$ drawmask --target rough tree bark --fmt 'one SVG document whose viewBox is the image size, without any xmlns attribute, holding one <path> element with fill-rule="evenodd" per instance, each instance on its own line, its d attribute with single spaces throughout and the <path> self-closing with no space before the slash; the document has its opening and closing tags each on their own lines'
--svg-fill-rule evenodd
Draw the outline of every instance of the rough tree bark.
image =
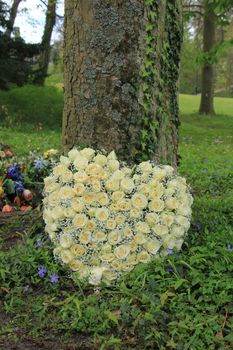
<svg viewBox="0 0 233 350">
<path fill-rule="evenodd" d="M 8 37 L 10 37 L 13 31 L 14 27 L 15 20 L 16 18 L 19 5 L 22 1 L 23 0 L 14 0 L 12 6 L 10 10 L 10 16 L 7 24 L 7 28 L 5 34 Z"/>
<path fill-rule="evenodd" d="M 201 85 L 201 100 L 200 105 L 199 112 L 203 114 L 215 114 L 214 107 L 214 66 L 212 61 L 211 63 L 211 58 L 209 54 L 215 43 L 215 32 L 216 28 L 215 19 L 215 14 L 209 0 L 205 0 L 204 5 L 204 10 L 203 33 L 203 52 L 209 57 L 205 58 L 205 62 L 202 68 Z"/>
<path fill-rule="evenodd" d="M 56 22 L 56 10 L 57 0 L 48 0 L 44 30 L 42 39 L 41 44 L 41 49 L 39 57 L 39 65 L 38 72 L 34 81 L 35 83 L 39 85 L 43 85 L 46 77 L 47 75 L 49 63 L 51 48 L 51 46 L 50 46 L 53 29 Z"/>
<path fill-rule="evenodd" d="M 141 151 L 144 152 L 143 159 L 149 158 L 159 162 L 176 165 L 177 159 L 177 137 L 178 123 L 177 86 L 181 36 L 181 5 L 179 1 L 166 0 L 162 1 L 128 0 L 65 0 L 64 83 L 65 100 L 63 122 L 63 147 L 67 150 L 78 144 L 91 146 L 100 149 L 115 150 L 121 158 L 131 161 L 135 160 Z"/>
</svg>

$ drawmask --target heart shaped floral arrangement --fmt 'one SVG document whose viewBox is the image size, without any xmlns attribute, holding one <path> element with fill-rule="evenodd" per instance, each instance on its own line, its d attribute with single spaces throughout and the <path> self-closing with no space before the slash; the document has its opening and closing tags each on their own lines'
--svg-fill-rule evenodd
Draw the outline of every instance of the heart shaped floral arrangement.
<svg viewBox="0 0 233 350">
<path fill-rule="evenodd" d="M 108 284 L 117 279 L 122 274 L 131 270 L 139 263 L 146 263 L 162 254 L 167 254 L 168 249 L 180 249 L 186 234 L 190 226 L 191 208 L 193 200 L 184 178 L 176 175 L 173 168 L 169 166 L 157 166 L 148 161 L 131 168 L 118 161 L 114 152 L 105 155 L 90 148 L 86 148 L 81 151 L 74 149 L 69 152 L 67 157 L 61 156 L 60 161 L 53 169 L 52 174 L 45 179 L 44 218 L 48 235 L 55 245 L 54 254 L 59 261 L 68 265 L 71 270 L 77 271 L 80 279 L 88 279 L 90 284 L 97 285 L 102 281 Z"/>
</svg>

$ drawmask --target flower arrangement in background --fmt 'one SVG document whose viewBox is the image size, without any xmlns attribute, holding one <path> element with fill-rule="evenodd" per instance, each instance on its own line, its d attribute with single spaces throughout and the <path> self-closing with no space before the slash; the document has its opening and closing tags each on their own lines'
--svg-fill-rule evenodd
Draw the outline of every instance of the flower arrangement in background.
<svg viewBox="0 0 233 350">
<path fill-rule="evenodd" d="M 60 161 L 53 169 L 51 175 L 45 178 L 44 218 L 48 235 L 55 245 L 54 255 L 62 263 L 68 265 L 71 270 L 77 272 L 80 279 L 88 279 L 89 283 L 97 285 L 102 281 L 108 284 L 117 279 L 124 273 L 130 271 L 139 263 L 147 263 L 162 254 L 168 254 L 169 250 L 174 249 L 179 250 L 190 226 L 192 198 L 184 178 L 176 175 L 173 168 L 169 166 L 156 166 L 149 161 L 141 163 L 131 169 L 118 161 L 114 152 L 105 155 L 90 148 L 86 148 L 80 151 L 75 148 L 69 152 L 67 157 L 61 156 Z"/>
<path fill-rule="evenodd" d="M 58 150 L 47 150 L 43 156 L 37 156 L 33 153 L 28 157 L 19 161 L 14 154 L 9 145 L 3 144 L 0 143 L 0 211 L 4 213 L 9 213 L 17 211 L 24 212 L 33 209 L 39 205 L 42 199 L 43 181 L 44 177 L 48 176 L 57 159 Z"/>
</svg>

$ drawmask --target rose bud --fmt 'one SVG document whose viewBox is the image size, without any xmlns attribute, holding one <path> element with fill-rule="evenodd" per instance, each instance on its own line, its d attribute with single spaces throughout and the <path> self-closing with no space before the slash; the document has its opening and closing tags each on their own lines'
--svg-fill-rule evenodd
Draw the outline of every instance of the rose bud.
<svg viewBox="0 0 233 350">
<path fill-rule="evenodd" d="M 6 152 L 6 156 L 11 157 L 13 156 L 13 152 L 9 150 L 7 151 Z"/>
<path fill-rule="evenodd" d="M 13 212 L 13 208 L 9 205 L 4 205 L 3 209 L 2 207 L 2 212 L 8 213 Z"/>
<path fill-rule="evenodd" d="M 29 206 L 24 205 L 20 207 L 20 211 L 22 212 L 29 211 L 33 208 L 30 206 Z"/>
<path fill-rule="evenodd" d="M 21 204 L 21 200 L 19 196 L 16 196 L 14 200 L 14 205 L 19 207 Z"/>
<path fill-rule="evenodd" d="M 4 151 L 0 151 L 0 157 L 5 157 L 6 155 Z"/>
<path fill-rule="evenodd" d="M 31 201 L 33 199 L 33 195 L 31 191 L 26 189 L 23 191 L 23 197 L 24 197 L 26 201 Z"/>
</svg>

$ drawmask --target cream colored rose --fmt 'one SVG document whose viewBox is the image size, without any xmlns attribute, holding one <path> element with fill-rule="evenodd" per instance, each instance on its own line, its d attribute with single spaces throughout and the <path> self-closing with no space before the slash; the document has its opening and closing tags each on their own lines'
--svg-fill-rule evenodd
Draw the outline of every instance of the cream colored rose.
<svg viewBox="0 0 233 350">
<path fill-rule="evenodd" d="M 144 244 L 147 240 L 147 239 L 144 234 L 140 233 L 137 233 L 134 237 L 134 241 L 138 244 Z"/>
<path fill-rule="evenodd" d="M 130 213 L 130 218 L 134 219 L 139 218 L 142 216 L 142 211 L 137 209 L 131 209 L 129 215 Z"/>
<path fill-rule="evenodd" d="M 107 205 L 109 203 L 109 199 L 108 195 L 104 192 L 100 192 L 96 194 L 96 198 L 99 204 L 103 206 Z"/>
<path fill-rule="evenodd" d="M 92 285 L 99 285 L 101 281 L 102 277 L 103 271 L 107 269 L 104 267 L 96 267 L 91 269 L 89 279 L 89 283 Z"/>
<path fill-rule="evenodd" d="M 147 253 L 149 252 L 143 251 L 141 252 L 137 255 L 137 261 L 143 263 L 148 263 L 151 259 L 150 255 Z"/>
<path fill-rule="evenodd" d="M 105 207 L 101 207 L 103 208 L 98 208 L 96 209 L 96 213 L 95 215 L 96 219 L 104 222 L 107 221 L 107 220 L 109 216 L 109 210 Z"/>
<path fill-rule="evenodd" d="M 169 187 L 165 189 L 164 194 L 167 198 L 171 197 L 175 194 L 176 190 L 176 188 L 174 187 Z"/>
<path fill-rule="evenodd" d="M 107 157 L 103 155 L 99 154 L 97 155 L 96 155 L 94 159 L 93 159 L 95 163 L 96 163 L 103 167 L 104 166 L 106 165 L 107 161 Z"/>
<path fill-rule="evenodd" d="M 137 265 L 138 261 L 137 263 L 137 258 L 136 254 L 132 254 L 128 255 L 126 262 L 128 265 L 134 265 L 132 266 Z"/>
<path fill-rule="evenodd" d="M 85 187 L 82 183 L 78 183 L 74 186 L 73 190 L 76 196 L 81 196 L 85 191 Z"/>
<path fill-rule="evenodd" d="M 75 190 L 69 186 L 63 186 L 59 191 L 59 195 L 60 199 L 64 200 L 67 199 L 73 199 L 71 198 L 75 197 Z"/>
<path fill-rule="evenodd" d="M 124 194 L 125 195 L 123 191 L 115 191 L 117 192 L 113 192 L 111 196 L 112 201 L 117 202 L 124 198 Z"/>
<path fill-rule="evenodd" d="M 155 199 L 151 200 L 151 201 L 148 206 L 150 210 L 150 211 L 155 212 L 159 212 L 163 211 L 164 207 L 164 202 L 162 200 L 158 199 Z"/>
<path fill-rule="evenodd" d="M 176 215 L 178 216 L 175 216 L 175 221 L 178 226 L 180 226 L 184 227 L 185 230 L 188 230 L 190 227 L 190 221 L 187 219 L 188 218 L 180 215 Z"/>
<path fill-rule="evenodd" d="M 74 198 L 73 200 L 72 198 L 71 205 L 72 209 L 77 212 L 82 212 L 84 208 L 84 204 L 82 199 L 80 198 Z"/>
<path fill-rule="evenodd" d="M 133 231 L 129 226 L 125 226 L 123 230 L 123 235 L 128 238 L 132 237 L 133 235 Z"/>
<path fill-rule="evenodd" d="M 62 181 L 62 182 L 66 182 L 68 183 L 72 182 L 73 178 L 73 173 L 71 171 L 67 170 L 66 172 L 62 173 L 60 177 Z"/>
<path fill-rule="evenodd" d="M 73 219 L 76 214 L 76 213 L 72 208 L 68 207 L 69 208 L 64 208 L 64 215 L 65 217 Z"/>
<path fill-rule="evenodd" d="M 133 206 L 133 207 L 139 210 L 146 208 L 148 203 L 147 199 L 145 195 L 141 193 L 135 193 L 132 197 L 131 201 Z"/>
<path fill-rule="evenodd" d="M 119 180 L 117 180 L 110 178 L 110 179 L 106 181 L 105 186 L 106 190 L 110 192 L 114 192 L 118 190 L 119 188 Z"/>
<path fill-rule="evenodd" d="M 172 225 L 174 221 L 174 214 L 169 212 L 163 212 L 161 215 L 162 223 L 167 226 L 168 226 L 168 227 Z"/>
<path fill-rule="evenodd" d="M 49 187 L 54 184 L 56 183 L 56 178 L 53 176 L 49 176 L 44 178 L 45 189 L 47 189 L 47 187 Z M 47 193 L 47 190 L 46 191 Z"/>
<path fill-rule="evenodd" d="M 120 209 L 118 205 L 116 204 L 118 203 L 113 203 L 109 205 L 109 209 L 110 211 L 115 213 L 120 211 Z"/>
<path fill-rule="evenodd" d="M 87 230 L 86 231 L 85 229 L 81 231 L 79 235 L 79 240 L 81 244 L 86 244 L 84 245 L 88 244 L 91 240 L 91 231 Z"/>
<path fill-rule="evenodd" d="M 76 149 L 75 148 L 71 150 L 68 152 L 68 158 L 72 161 L 74 161 L 76 158 L 77 157 L 80 155 L 80 152 Z"/>
<path fill-rule="evenodd" d="M 145 248 L 149 253 L 154 255 L 157 254 L 157 253 L 162 245 L 162 243 L 157 239 L 149 239 L 144 245 Z"/>
<path fill-rule="evenodd" d="M 68 167 L 64 164 L 61 164 L 61 163 L 57 165 L 53 168 L 53 174 L 57 177 L 61 176 L 61 175 L 67 171 L 68 171 Z"/>
<path fill-rule="evenodd" d="M 189 217 L 191 216 L 191 208 L 188 206 L 185 205 L 181 205 L 177 208 L 176 213 L 176 214 Z"/>
<path fill-rule="evenodd" d="M 172 197 L 168 198 L 167 198 L 165 202 L 166 208 L 170 210 L 174 210 L 178 208 L 179 204 L 178 200 L 176 198 Z"/>
<path fill-rule="evenodd" d="M 101 184 L 99 180 L 92 180 L 91 182 L 92 190 L 95 192 L 100 192 L 101 190 Z"/>
<path fill-rule="evenodd" d="M 94 218 L 95 216 L 96 208 L 92 207 L 94 208 L 90 208 L 89 207 L 88 212 L 89 217 Z"/>
<path fill-rule="evenodd" d="M 162 168 L 163 169 L 165 170 L 167 175 L 172 176 L 170 175 L 174 174 L 174 168 L 168 165 L 163 165 Z"/>
<path fill-rule="evenodd" d="M 139 192 L 140 192 L 147 195 L 151 192 L 151 189 L 149 185 L 148 184 L 144 184 L 144 183 L 140 185 L 139 186 Z"/>
<path fill-rule="evenodd" d="M 95 153 L 95 152 L 96 151 L 91 148 L 85 148 L 81 150 L 80 153 L 80 154 L 89 160 L 90 160 L 94 157 Z"/>
<path fill-rule="evenodd" d="M 63 229 L 63 233 L 66 234 L 71 234 L 76 231 L 76 228 L 72 225 L 67 225 L 69 226 L 65 226 Z"/>
<path fill-rule="evenodd" d="M 97 230 L 94 234 L 94 239 L 98 242 L 102 242 L 106 240 L 107 238 L 106 233 L 104 231 L 100 230 L 98 232 Z"/>
<path fill-rule="evenodd" d="M 144 182 L 148 182 L 150 177 L 150 173 L 149 172 L 145 172 L 141 174 L 141 181 Z"/>
<path fill-rule="evenodd" d="M 166 170 L 158 167 L 154 167 L 153 170 L 153 179 L 161 180 L 162 179 L 166 176 Z"/>
<path fill-rule="evenodd" d="M 127 211 L 131 210 L 131 200 L 129 199 L 123 199 L 116 203 L 116 204 L 118 207 L 120 211 Z"/>
<path fill-rule="evenodd" d="M 93 175 L 97 176 L 103 172 L 103 168 L 98 164 L 96 163 L 93 163 L 89 164 L 86 168 L 86 173 L 89 175 Z"/>
<path fill-rule="evenodd" d="M 82 183 L 86 183 L 87 182 L 89 178 L 87 174 L 84 170 L 81 170 L 77 171 L 74 175 L 74 179 L 78 184 Z"/>
<path fill-rule="evenodd" d="M 67 249 L 63 249 L 60 253 L 60 255 L 59 253 L 61 259 L 64 264 L 68 264 L 69 263 L 73 260 L 74 256 L 71 252 L 71 251 Z"/>
<path fill-rule="evenodd" d="M 68 167 L 69 166 L 71 162 L 69 158 L 64 156 L 60 156 L 60 162 Z"/>
<path fill-rule="evenodd" d="M 120 231 L 116 230 L 114 230 L 110 232 L 108 236 L 108 241 L 111 245 L 115 245 L 119 243 L 120 242 L 122 237 L 121 238 L 121 234 Z"/>
<path fill-rule="evenodd" d="M 122 269 L 122 261 L 117 259 L 114 259 L 111 263 L 112 268 L 117 271 L 121 271 Z"/>
<path fill-rule="evenodd" d="M 71 247 L 73 243 L 73 240 L 71 236 L 67 234 L 62 234 L 60 237 L 60 244 L 62 248 L 67 249 Z"/>
<path fill-rule="evenodd" d="M 60 256 L 60 255 L 63 250 L 64 249 L 60 246 L 56 246 L 58 247 L 54 248 L 53 253 L 55 255 Z"/>
<path fill-rule="evenodd" d="M 118 170 L 117 170 L 112 174 L 112 178 L 116 180 L 120 180 L 119 181 L 123 179 L 125 175 L 123 172 L 124 171 Z"/>
<path fill-rule="evenodd" d="M 100 254 L 100 258 L 102 261 L 110 263 L 111 262 L 114 260 L 115 256 L 113 253 L 102 253 L 104 254 Z"/>
<path fill-rule="evenodd" d="M 115 218 L 115 222 L 116 220 L 117 225 L 121 225 L 125 222 L 126 218 L 124 215 L 119 214 L 119 216 L 118 214 Z"/>
<path fill-rule="evenodd" d="M 185 227 L 178 225 L 172 225 L 171 230 L 170 232 L 172 232 L 170 233 L 176 237 L 182 237 L 184 236 L 186 231 Z"/>
<path fill-rule="evenodd" d="M 125 245 L 121 245 L 119 246 L 114 249 L 114 253 L 117 258 L 121 260 L 126 259 L 130 252 L 130 250 L 129 246 Z"/>
<path fill-rule="evenodd" d="M 145 220 L 148 224 L 150 227 L 155 225 L 155 224 L 159 222 L 159 218 L 158 214 L 154 213 L 148 213 L 147 215 L 146 213 Z"/>
<path fill-rule="evenodd" d="M 54 208 L 51 212 L 51 216 L 54 221 L 59 220 L 61 220 L 65 218 L 64 211 L 64 209 L 63 208 L 59 206 L 59 207 Z"/>
<path fill-rule="evenodd" d="M 83 264 L 80 260 L 76 259 L 74 259 L 69 262 L 69 267 L 70 267 L 72 271 L 78 271 L 83 269 Z"/>
<path fill-rule="evenodd" d="M 110 219 L 107 220 L 106 224 L 106 228 L 110 230 L 111 230 L 115 229 L 117 224 L 115 220 L 110 218 Z"/>
<path fill-rule="evenodd" d="M 84 246 L 80 244 L 76 244 L 72 245 L 72 246 L 70 250 L 72 254 L 76 257 L 80 257 L 85 255 L 86 254 L 86 250 Z"/>
<path fill-rule="evenodd" d="M 161 197 L 164 193 L 164 188 L 162 184 L 158 184 L 155 186 L 151 185 L 150 196 L 151 199 L 157 199 L 161 198 Z"/>
<path fill-rule="evenodd" d="M 153 168 L 150 162 L 151 161 L 143 161 L 145 162 L 141 162 L 138 166 L 139 169 L 143 172 L 149 172 L 149 173 L 151 172 Z"/>
<path fill-rule="evenodd" d="M 76 214 L 76 215 L 73 220 L 73 224 L 76 228 L 80 228 L 84 227 L 88 220 L 87 216 L 84 214 Z"/>
<path fill-rule="evenodd" d="M 115 272 L 111 269 L 107 269 L 103 271 L 103 273 L 102 278 L 104 282 L 108 285 L 110 285 L 111 282 L 117 278 L 117 276 L 116 272 Z"/>
<path fill-rule="evenodd" d="M 172 249 L 176 247 L 177 238 L 174 235 L 170 234 L 168 235 L 163 238 L 163 242 L 162 243 L 164 248 L 167 248 Z M 183 244 L 183 240 L 181 240 L 182 242 Z"/>
<path fill-rule="evenodd" d="M 50 182 L 48 185 L 48 182 L 46 186 L 45 184 L 45 192 L 52 193 L 56 193 L 60 190 L 61 186 L 61 184 L 54 182 Z"/>
<path fill-rule="evenodd" d="M 108 160 L 116 160 L 117 158 L 115 152 L 116 151 L 112 151 L 108 154 L 107 159 Z"/>
<path fill-rule="evenodd" d="M 60 200 L 58 192 L 53 192 L 47 197 L 48 203 L 49 205 L 53 207 L 58 206 L 60 202 Z"/>
<path fill-rule="evenodd" d="M 150 232 L 150 228 L 148 224 L 146 222 L 140 221 L 137 223 L 136 223 L 135 227 L 135 231 L 138 232 L 144 233 L 145 234 Z"/>
<path fill-rule="evenodd" d="M 93 204 L 97 201 L 97 197 L 95 192 L 87 192 L 83 194 L 82 197 L 83 200 L 85 204 L 89 204 L 87 205 Z"/>
<path fill-rule="evenodd" d="M 115 159 L 108 160 L 108 164 L 107 162 L 108 167 L 111 172 L 114 172 L 119 169 L 120 165 L 119 161 Z"/>
<path fill-rule="evenodd" d="M 88 159 L 84 157 L 80 154 L 81 155 L 78 155 L 75 159 L 73 163 L 76 168 L 76 169 L 80 170 L 79 169 L 85 170 L 88 164 Z"/>
<path fill-rule="evenodd" d="M 156 233 L 156 235 L 160 236 L 164 236 L 168 234 L 168 227 L 164 225 L 158 224 L 154 225 L 152 228 L 151 226 L 152 231 Z"/>
<path fill-rule="evenodd" d="M 54 240 L 56 237 L 56 233 L 54 229 L 53 230 L 53 225 L 46 225 L 45 227 L 45 231 L 48 233 L 50 240 Z"/>
<path fill-rule="evenodd" d="M 134 174 L 132 178 L 133 178 L 135 185 L 139 185 L 141 182 L 141 176 L 138 174 Z"/>
<path fill-rule="evenodd" d="M 90 268 L 88 266 L 84 265 L 79 269 L 78 273 L 79 275 L 80 280 L 81 279 L 85 279 L 89 276 L 90 272 Z"/>
<path fill-rule="evenodd" d="M 94 231 L 96 227 L 96 223 L 94 219 L 89 219 L 91 220 L 88 220 L 85 226 L 86 229 L 92 231 Z M 95 208 L 94 211 L 95 213 Z"/>
<path fill-rule="evenodd" d="M 131 178 L 127 177 L 126 177 L 121 180 L 120 185 L 121 190 L 128 194 L 129 194 L 133 191 L 134 187 L 135 187 L 134 182 Z"/>
<path fill-rule="evenodd" d="M 128 243 L 128 245 L 130 249 L 130 251 L 135 252 L 137 250 L 138 246 L 137 242 L 134 240 L 132 240 L 132 241 Z"/>
</svg>

